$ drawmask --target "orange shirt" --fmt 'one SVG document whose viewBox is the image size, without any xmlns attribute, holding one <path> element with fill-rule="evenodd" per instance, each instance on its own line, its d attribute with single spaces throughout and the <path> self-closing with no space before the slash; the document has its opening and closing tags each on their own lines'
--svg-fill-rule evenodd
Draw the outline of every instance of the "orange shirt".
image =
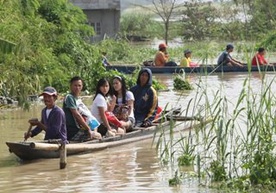
<svg viewBox="0 0 276 193">
<path fill-rule="evenodd" d="M 168 55 L 161 51 L 158 51 L 156 54 L 154 61 L 155 66 L 164 66 L 165 64 L 168 60 Z"/>
</svg>

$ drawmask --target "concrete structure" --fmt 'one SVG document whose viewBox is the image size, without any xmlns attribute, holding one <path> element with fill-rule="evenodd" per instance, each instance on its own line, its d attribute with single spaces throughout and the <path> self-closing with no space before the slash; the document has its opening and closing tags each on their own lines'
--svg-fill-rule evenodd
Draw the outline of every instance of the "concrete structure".
<svg viewBox="0 0 276 193">
<path fill-rule="evenodd" d="M 103 39 L 107 36 L 108 37 L 115 37 L 117 33 L 119 30 L 120 14 L 121 10 L 121 4 L 120 0 L 70 0 L 70 2 L 79 7 L 80 7 L 87 16 L 88 20 L 88 24 L 94 27 L 95 33 L 95 35 L 90 39 L 93 41 L 99 41 Z"/>
</svg>

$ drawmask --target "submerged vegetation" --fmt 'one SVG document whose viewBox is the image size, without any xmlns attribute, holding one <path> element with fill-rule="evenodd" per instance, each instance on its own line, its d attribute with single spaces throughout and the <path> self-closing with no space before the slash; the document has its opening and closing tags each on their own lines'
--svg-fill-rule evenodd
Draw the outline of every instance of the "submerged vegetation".
<svg viewBox="0 0 276 193">
<path fill-rule="evenodd" d="M 211 117 L 211 122 L 189 130 L 185 135 L 181 134 L 180 138 L 176 139 L 170 135 L 166 137 L 164 129 L 161 134 L 157 144 L 162 151 L 160 154 L 161 159 L 171 160 L 171 165 L 177 160 L 179 168 L 174 170 L 178 171 L 178 178 L 185 176 L 181 170 L 180 165 L 189 165 L 191 161 L 200 184 L 215 188 L 224 189 L 226 193 L 235 191 L 242 192 L 269 192 L 276 189 L 276 165 L 275 142 L 276 131 L 275 126 L 276 120 L 275 116 L 276 104 L 276 96 L 272 86 L 275 84 L 275 78 L 267 79 L 264 73 L 260 73 L 261 88 L 255 88 L 251 80 L 250 73 L 244 83 L 243 88 L 238 95 L 237 100 L 229 99 L 224 92 L 223 84 L 215 93 L 206 83 L 203 78 L 199 81 L 197 95 L 193 100 L 191 100 L 184 113 L 191 112 L 207 119 Z M 170 129 L 169 133 L 175 128 L 174 124 Z M 174 175 L 173 179 L 177 178 Z"/>
</svg>

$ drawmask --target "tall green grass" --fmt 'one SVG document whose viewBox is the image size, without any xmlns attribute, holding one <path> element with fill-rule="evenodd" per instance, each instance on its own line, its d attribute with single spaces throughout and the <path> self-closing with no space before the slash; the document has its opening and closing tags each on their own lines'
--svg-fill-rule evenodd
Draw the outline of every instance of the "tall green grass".
<svg viewBox="0 0 276 193">
<path fill-rule="evenodd" d="M 223 84 L 215 91 L 211 90 L 206 83 L 206 77 L 202 76 L 199 81 L 195 97 L 189 101 L 187 106 L 181 114 L 190 114 L 207 119 L 213 120 L 207 124 L 199 124 L 195 129 L 192 124 L 196 122 L 185 123 L 185 127 L 191 126 L 188 132 L 182 133 L 177 137 L 173 134 L 176 129 L 176 124 L 182 123 L 172 123 L 170 128 L 160 130 L 161 135 L 157 140 L 157 146 L 160 151 L 160 158 L 166 161 L 175 167 L 171 177 L 176 178 L 175 174 L 176 170 L 180 179 L 184 175 L 179 166 L 192 164 L 200 184 L 211 187 L 218 188 L 222 188 L 229 192 L 235 191 L 239 192 L 270 191 L 276 188 L 276 174 L 275 135 L 276 130 L 275 125 L 276 121 L 275 116 L 276 97 L 273 88 L 275 84 L 275 77 L 271 79 L 267 79 L 264 72 L 260 72 L 261 79 L 258 88 L 254 85 L 250 72 L 243 83 L 243 87 L 240 92 L 236 100 L 227 98 Z M 167 131 L 170 135 L 165 135 Z"/>
</svg>

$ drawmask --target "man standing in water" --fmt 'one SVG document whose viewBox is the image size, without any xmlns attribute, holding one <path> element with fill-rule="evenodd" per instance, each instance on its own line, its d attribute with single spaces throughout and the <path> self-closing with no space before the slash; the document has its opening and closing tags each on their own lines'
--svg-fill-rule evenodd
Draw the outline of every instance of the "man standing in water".
<svg viewBox="0 0 276 193">
<path fill-rule="evenodd" d="M 70 80 L 70 87 L 71 93 L 66 95 L 64 99 L 63 105 L 63 109 L 65 113 L 66 118 L 67 136 L 68 140 L 75 141 L 79 141 L 79 142 L 95 138 L 101 138 L 100 134 L 98 132 L 92 131 L 91 130 L 89 126 L 78 111 L 77 100 L 82 100 L 79 97 L 83 87 L 83 81 L 80 77 L 76 76 Z"/>
<path fill-rule="evenodd" d="M 240 62 L 231 57 L 230 53 L 233 52 L 234 48 L 235 47 L 231 44 L 229 44 L 226 46 L 226 50 L 222 52 L 218 59 L 217 64 L 217 65 L 230 66 L 236 66 L 243 67 L 243 64 Z"/>
</svg>

